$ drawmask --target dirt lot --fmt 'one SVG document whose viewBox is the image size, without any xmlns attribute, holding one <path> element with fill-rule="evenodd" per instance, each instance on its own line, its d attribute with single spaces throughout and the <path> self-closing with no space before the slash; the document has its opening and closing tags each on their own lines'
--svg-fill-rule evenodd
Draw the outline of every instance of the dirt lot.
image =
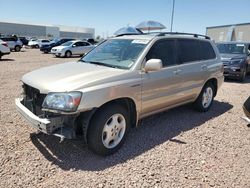
<svg viewBox="0 0 250 188">
<path fill-rule="evenodd" d="M 59 142 L 57 138 L 40 134 L 36 134 L 34 129 L 16 112 L 13 99 L 21 94 L 21 84 L 20 79 L 23 74 L 40 67 L 79 59 L 79 57 L 69 59 L 61 58 L 55 58 L 49 54 L 41 54 L 39 50 L 24 49 L 23 51 L 6 56 L 0 62 L 0 111 L 0 187 L 210 187 L 250 187 L 250 129 L 240 117 L 244 115 L 241 107 L 243 102 L 250 94 L 250 75 L 245 83 L 231 82 L 225 82 L 220 90 L 210 111 L 206 113 L 194 112 L 190 106 L 185 106 L 162 113 L 143 120 L 138 128 L 131 131 L 125 145 L 114 155 L 104 158 L 92 154 L 80 140 Z"/>
</svg>

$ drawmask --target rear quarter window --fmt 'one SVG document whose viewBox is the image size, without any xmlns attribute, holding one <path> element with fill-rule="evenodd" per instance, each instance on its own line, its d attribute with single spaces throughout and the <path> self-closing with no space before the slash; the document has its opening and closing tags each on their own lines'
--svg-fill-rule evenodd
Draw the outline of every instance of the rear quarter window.
<svg viewBox="0 0 250 188">
<path fill-rule="evenodd" d="M 200 42 L 200 58 L 203 60 L 215 59 L 216 57 L 216 55 L 212 46 L 210 43 L 211 42 L 201 41 Z"/>
</svg>

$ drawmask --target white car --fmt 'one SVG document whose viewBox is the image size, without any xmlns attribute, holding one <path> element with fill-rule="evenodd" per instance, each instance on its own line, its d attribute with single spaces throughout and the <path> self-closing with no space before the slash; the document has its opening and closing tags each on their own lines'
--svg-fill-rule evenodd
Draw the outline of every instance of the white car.
<svg viewBox="0 0 250 188">
<path fill-rule="evenodd" d="M 39 48 L 43 45 L 50 45 L 51 43 L 51 41 L 46 39 L 31 39 L 28 44 L 28 46 L 32 47 L 33 48 Z"/>
<path fill-rule="evenodd" d="M 10 48 L 9 48 L 7 43 L 1 40 L 0 41 L 0 60 L 2 56 L 5 55 L 10 54 Z"/>
<path fill-rule="evenodd" d="M 69 41 L 59 46 L 55 47 L 54 46 L 51 50 L 51 53 L 55 55 L 57 57 L 71 57 L 73 55 L 82 55 L 87 53 L 95 47 L 95 46 L 91 44 L 88 42 L 77 40 L 73 40 L 75 41 Z"/>
<path fill-rule="evenodd" d="M 1 37 L 0 39 L 5 42 L 6 42 L 8 46 L 10 49 L 11 50 L 15 50 L 13 51 L 19 52 L 21 49 L 23 45 L 22 41 L 19 40 L 19 38 L 12 37 L 6 36 L 8 37 Z"/>
</svg>

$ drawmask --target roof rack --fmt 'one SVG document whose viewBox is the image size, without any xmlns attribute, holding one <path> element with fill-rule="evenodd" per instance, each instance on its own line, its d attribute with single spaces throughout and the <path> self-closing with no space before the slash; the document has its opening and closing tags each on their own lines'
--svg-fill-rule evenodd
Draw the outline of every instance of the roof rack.
<svg viewBox="0 0 250 188">
<path fill-rule="evenodd" d="M 189 35 L 197 38 L 200 37 L 204 37 L 205 39 L 209 39 L 210 41 L 210 37 L 205 35 L 191 33 L 187 33 L 177 32 L 161 32 L 157 34 L 156 35 L 156 36 L 160 36 L 171 35 Z"/>
</svg>

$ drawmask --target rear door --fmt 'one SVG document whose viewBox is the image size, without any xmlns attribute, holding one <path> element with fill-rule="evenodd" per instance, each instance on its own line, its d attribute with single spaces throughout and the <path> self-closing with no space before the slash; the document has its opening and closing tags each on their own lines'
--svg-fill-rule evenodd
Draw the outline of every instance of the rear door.
<svg viewBox="0 0 250 188">
<path fill-rule="evenodd" d="M 196 98 L 200 91 L 204 83 L 204 81 L 208 79 L 211 74 L 209 68 L 212 62 L 213 62 L 212 58 L 216 58 L 216 56 L 212 48 L 213 47 L 209 48 L 210 42 L 203 41 L 196 39 L 177 39 L 177 62 L 179 65 L 179 75 L 181 78 L 180 86 L 181 90 L 180 94 L 191 100 Z M 213 56 L 209 60 L 208 56 Z"/>
</svg>

